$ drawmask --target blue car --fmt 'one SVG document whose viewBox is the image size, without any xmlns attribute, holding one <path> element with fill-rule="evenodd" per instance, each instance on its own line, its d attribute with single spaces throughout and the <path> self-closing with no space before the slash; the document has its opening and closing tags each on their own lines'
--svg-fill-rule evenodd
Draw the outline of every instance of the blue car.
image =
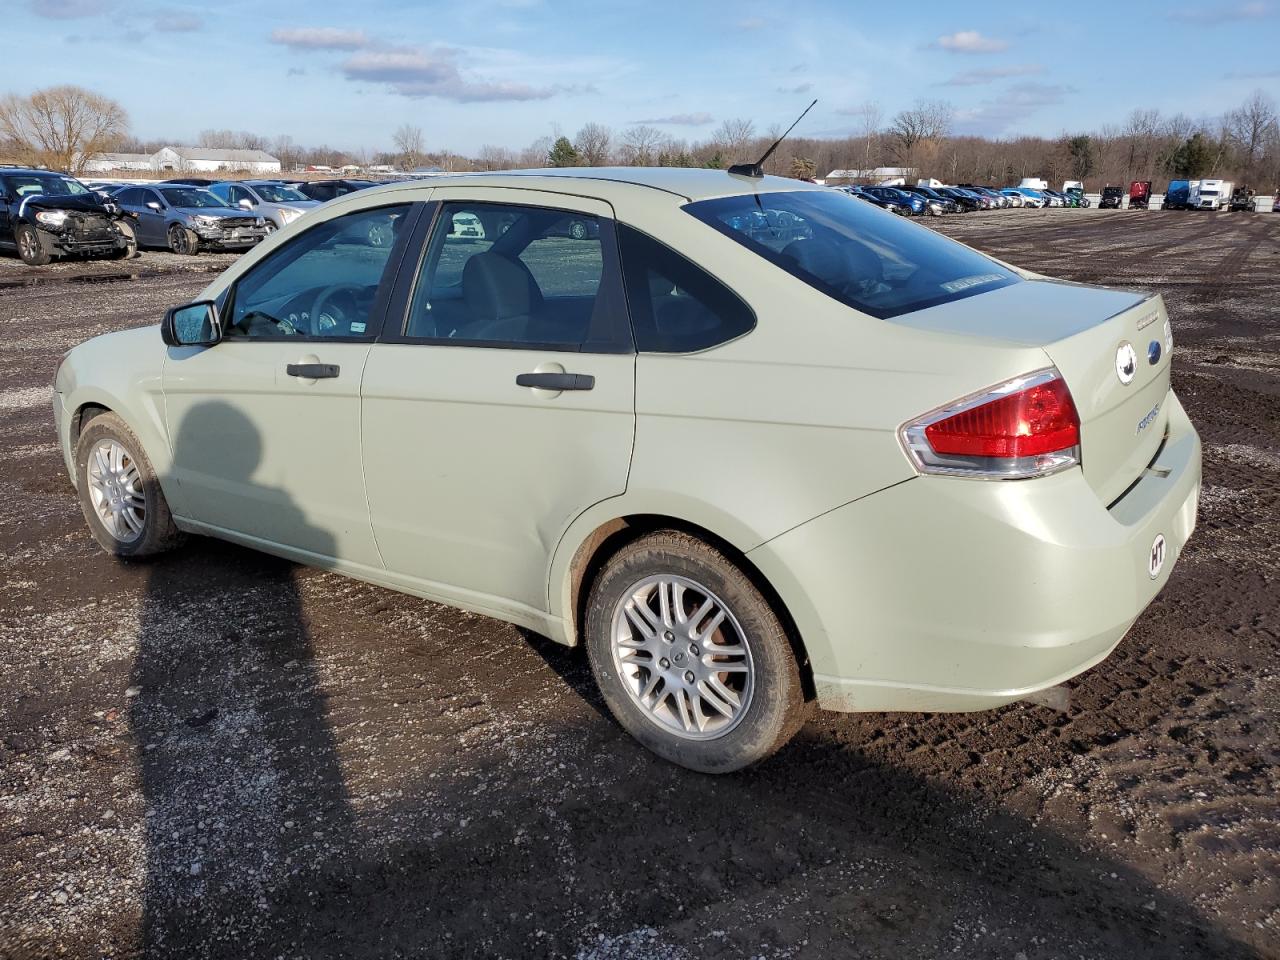
<svg viewBox="0 0 1280 960">
<path fill-rule="evenodd" d="M 1025 187 L 1012 188 L 1025 197 L 1028 202 L 1024 201 L 1025 205 L 1035 207 L 1044 207 L 1052 205 L 1050 199 L 1043 193 L 1034 189 Z"/>
<path fill-rule="evenodd" d="M 891 206 L 899 208 L 896 212 L 903 212 L 911 216 L 924 215 L 927 211 L 927 203 L 923 197 L 892 187 L 882 186 L 862 188 L 866 192 L 883 200 Z"/>
</svg>

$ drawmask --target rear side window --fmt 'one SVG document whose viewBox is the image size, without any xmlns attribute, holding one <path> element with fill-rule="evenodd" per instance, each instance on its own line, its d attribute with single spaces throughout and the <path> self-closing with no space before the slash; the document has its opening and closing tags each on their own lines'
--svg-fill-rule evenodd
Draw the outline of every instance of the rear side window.
<svg viewBox="0 0 1280 960">
<path fill-rule="evenodd" d="M 829 296 L 860 311 L 884 319 L 1013 284 L 1021 280 L 1015 273 L 981 254 L 934 232 L 835 190 L 802 190 L 730 197 L 691 203 L 684 210 L 748 248 L 769 262 Z"/>
<path fill-rule="evenodd" d="M 750 331 L 755 325 L 755 316 L 746 304 L 723 284 L 679 254 L 638 230 L 619 224 L 619 239 L 627 297 L 638 352 L 684 353 L 706 349 L 736 338 Z"/>
</svg>

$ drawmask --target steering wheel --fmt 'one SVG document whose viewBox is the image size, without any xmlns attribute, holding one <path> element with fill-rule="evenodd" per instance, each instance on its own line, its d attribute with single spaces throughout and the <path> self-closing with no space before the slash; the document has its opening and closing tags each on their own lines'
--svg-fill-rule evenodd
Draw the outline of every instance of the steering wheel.
<svg viewBox="0 0 1280 960">
<path fill-rule="evenodd" d="M 347 317 L 340 308 L 330 307 L 330 302 L 340 293 L 350 293 L 355 294 L 363 291 L 363 286 L 351 283 L 341 283 L 325 286 L 317 293 L 309 313 L 309 335 L 314 336 L 324 336 Z"/>
</svg>

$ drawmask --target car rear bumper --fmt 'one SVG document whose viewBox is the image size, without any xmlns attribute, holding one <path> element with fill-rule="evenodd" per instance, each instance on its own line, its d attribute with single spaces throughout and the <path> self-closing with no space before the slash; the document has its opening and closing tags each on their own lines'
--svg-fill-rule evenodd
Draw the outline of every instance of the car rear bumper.
<svg viewBox="0 0 1280 960">
<path fill-rule="evenodd" d="M 1106 658 L 1166 582 L 1195 524 L 1201 473 L 1199 438 L 1173 393 L 1165 443 L 1139 479 L 1110 507 L 1101 503 L 1079 469 L 1029 481 L 983 481 L 938 477 L 911 479 L 812 520 L 754 549 L 748 554 L 786 602 L 808 652 L 820 707 L 843 711 L 917 710 L 958 711 L 992 708 L 1062 682 Z M 1156 577 L 1149 574 L 1149 557 L 1158 534 L 1165 538 L 1165 560 Z"/>
</svg>

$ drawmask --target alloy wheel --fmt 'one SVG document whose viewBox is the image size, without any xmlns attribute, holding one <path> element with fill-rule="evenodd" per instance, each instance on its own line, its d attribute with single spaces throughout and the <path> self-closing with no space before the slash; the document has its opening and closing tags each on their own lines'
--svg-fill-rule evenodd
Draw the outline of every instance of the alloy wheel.
<svg viewBox="0 0 1280 960">
<path fill-rule="evenodd" d="M 90 452 L 87 468 L 90 501 L 101 523 L 112 536 L 123 543 L 129 543 L 141 536 L 146 516 L 146 502 L 140 473 L 136 462 L 128 450 L 115 440 L 106 438 L 95 444 Z"/>
<path fill-rule="evenodd" d="M 612 622 L 611 647 L 615 669 L 630 699 L 648 719 L 667 732 L 689 740 L 708 740 L 723 736 L 736 727 L 748 711 L 754 690 L 754 669 L 749 641 L 729 606 L 708 588 L 686 577 L 664 574 L 644 578 L 627 590 L 615 608 Z"/>
</svg>

